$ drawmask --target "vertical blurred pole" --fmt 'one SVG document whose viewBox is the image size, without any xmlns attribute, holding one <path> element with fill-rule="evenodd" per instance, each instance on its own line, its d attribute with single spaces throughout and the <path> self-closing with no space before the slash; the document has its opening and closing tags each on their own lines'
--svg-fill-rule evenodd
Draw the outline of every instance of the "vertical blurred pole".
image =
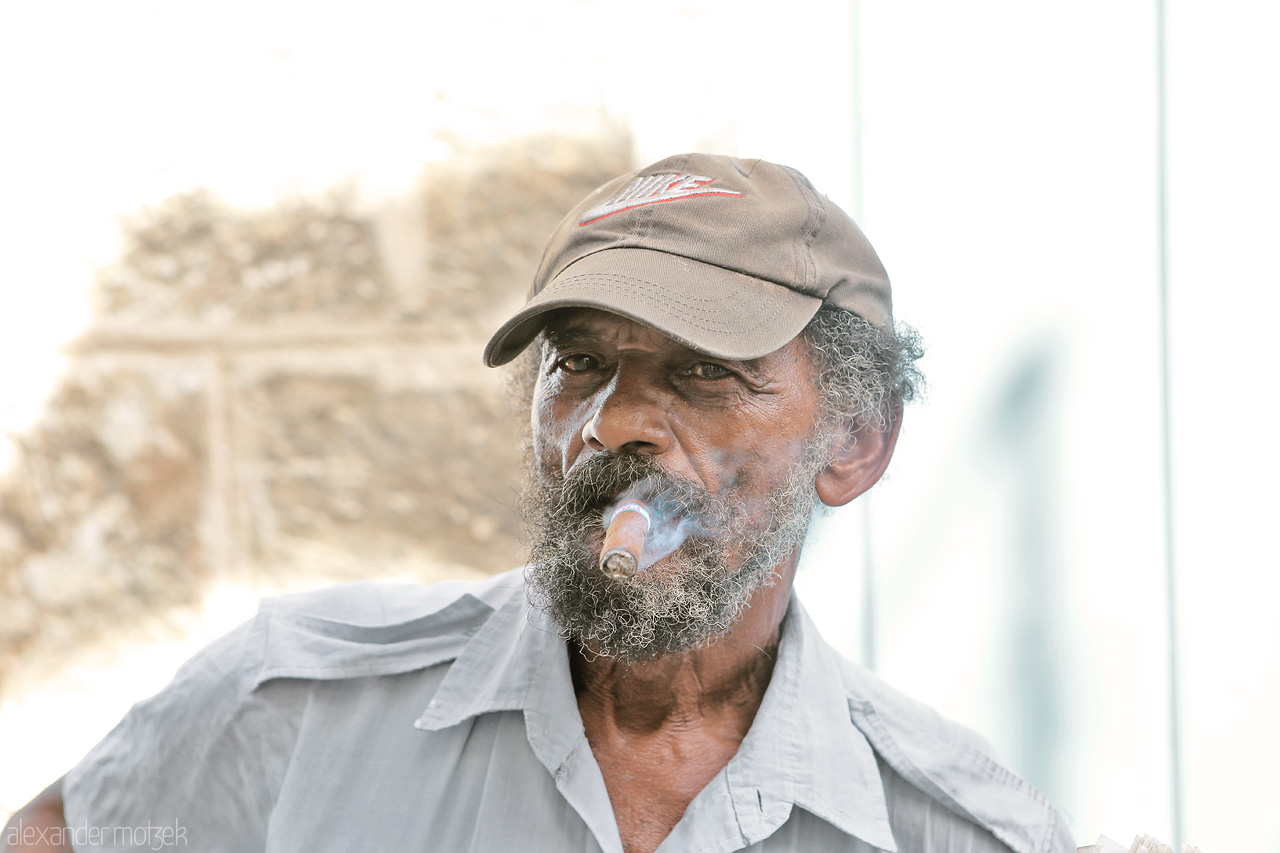
<svg viewBox="0 0 1280 853">
<path fill-rule="evenodd" d="M 861 46 L 860 0 L 850 0 L 850 46 L 852 167 L 851 215 L 860 226 L 864 226 L 863 191 L 864 178 L 863 165 Z M 872 529 L 871 494 L 864 494 L 858 501 L 858 507 L 862 546 L 862 588 L 861 603 L 862 665 L 869 670 L 874 670 L 876 665 L 876 637 L 873 533 Z"/>
<path fill-rule="evenodd" d="M 1180 665 L 1174 517 L 1174 484 L 1172 454 L 1171 419 L 1169 252 L 1167 117 L 1167 46 L 1166 5 L 1164 0 L 1156 0 L 1155 7 L 1157 210 L 1157 266 L 1158 270 L 1160 403 L 1162 464 L 1164 482 L 1163 507 L 1168 657 L 1171 815 L 1173 823 L 1172 843 L 1179 850 L 1183 837 L 1181 732 L 1180 723 Z"/>
</svg>

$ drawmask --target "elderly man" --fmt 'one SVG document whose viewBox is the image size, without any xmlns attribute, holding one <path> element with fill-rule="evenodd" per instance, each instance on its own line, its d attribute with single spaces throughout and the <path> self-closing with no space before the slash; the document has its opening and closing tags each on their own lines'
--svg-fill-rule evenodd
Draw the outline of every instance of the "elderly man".
<svg viewBox="0 0 1280 853">
<path fill-rule="evenodd" d="M 893 327 L 887 274 L 856 225 L 794 170 L 763 162 L 684 154 L 602 186 L 568 215 L 551 238 L 527 304 L 493 336 L 484 354 L 490 366 L 523 359 L 533 429 L 526 507 L 532 533 L 530 566 L 477 584 L 449 583 L 427 588 L 355 585 L 267 602 L 255 619 L 198 655 L 164 692 L 138 706 L 70 774 L 17 817 L 59 828 L 81 849 L 145 847 L 137 827 L 152 826 L 199 850 L 672 851 L 1047 851 L 1073 848 L 1059 817 L 1041 795 L 989 758 L 981 741 L 849 664 L 824 644 L 791 589 L 812 511 L 846 504 L 875 484 L 889 462 L 915 376 L 913 336 Z M 599 559 L 607 527 L 630 512 L 631 556 L 616 570 Z"/>
</svg>

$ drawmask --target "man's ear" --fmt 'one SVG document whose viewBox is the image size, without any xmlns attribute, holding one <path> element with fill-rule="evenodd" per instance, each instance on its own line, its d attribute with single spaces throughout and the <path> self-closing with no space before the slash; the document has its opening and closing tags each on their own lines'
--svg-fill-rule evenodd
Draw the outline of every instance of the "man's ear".
<svg viewBox="0 0 1280 853">
<path fill-rule="evenodd" d="M 845 505 L 866 491 L 878 481 L 887 468 L 896 444 L 902 420 L 902 406 L 897 404 L 891 414 L 891 421 L 885 429 L 867 427 L 845 435 L 841 444 L 835 449 L 832 462 L 817 475 L 816 486 L 818 497 L 827 506 L 836 507 Z"/>
</svg>

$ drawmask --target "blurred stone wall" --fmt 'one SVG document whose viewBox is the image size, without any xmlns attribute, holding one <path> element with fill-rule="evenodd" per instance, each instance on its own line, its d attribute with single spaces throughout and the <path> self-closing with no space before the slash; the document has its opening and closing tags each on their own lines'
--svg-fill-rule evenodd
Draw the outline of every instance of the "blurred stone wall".
<svg viewBox="0 0 1280 853">
<path fill-rule="evenodd" d="M 126 223 L 123 255 L 97 279 L 95 321 L 70 350 L 70 366 L 36 428 L 16 439 L 19 453 L 0 483 L 0 699 L 97 640 L 163 622 L 166 614 L 197 604 L 217 579 L 287 586 L 290 579 L 341 580 L 392 575 L 431 578 L 509 568 L 519 562 L 514 498 L 519 484 L 519 418 L 507 403 L 499 373 L 482 367 L 479 354 L 488 333 L 521 301 L 547 235 L 563 213 L 589 190 L 630 167 L 630 141 L 621 133 L 590 139 L 536 138 L 466 154 L 428 168 L 416 192 L 371 206 L 341 187 L 320 199 L 290 199 L 265 210 L 233 210 L 205 191 L 175 197 Z"/>
</svg>

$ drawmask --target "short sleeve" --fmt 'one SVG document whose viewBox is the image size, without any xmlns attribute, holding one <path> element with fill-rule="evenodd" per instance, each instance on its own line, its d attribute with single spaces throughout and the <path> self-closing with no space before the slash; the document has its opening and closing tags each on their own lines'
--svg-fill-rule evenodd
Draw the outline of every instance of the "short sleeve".
<svg viewBox="0 0 1280 853">
<path fill-rule="evenodd" d="M 289 760 L 290 726 L 273 700 L 253 688 L 259 620 L 250 621 L 207 647 L 181 668 L 171 683 L 156 695 L 135 705 L 114 729 L 71 770 L 64 783 L 64 810 L 71 842 L 77 851 L 130 851 L 184 847 L 205 851 L 250 851 L 264 848 L 268 820 Z"/>
</svg>

